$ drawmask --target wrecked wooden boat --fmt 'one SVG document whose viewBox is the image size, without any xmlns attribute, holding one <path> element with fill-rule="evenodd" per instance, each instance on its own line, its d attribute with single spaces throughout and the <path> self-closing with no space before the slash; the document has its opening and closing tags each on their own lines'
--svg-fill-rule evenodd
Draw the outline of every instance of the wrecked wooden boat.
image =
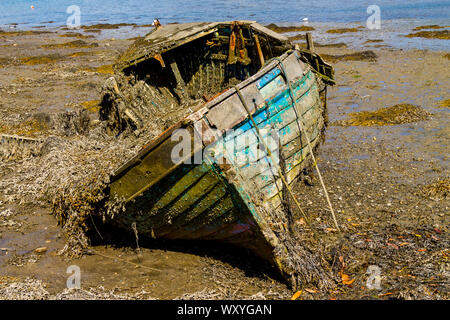
<svg viewBox="0 0 450 320">
<path fill-rule="evenodd" d="M 113 81 L 110 97 L 115 109 L 103 118 L 123 130 L 126 126 L 138 131 L 152 123 L 153 119 L 146 117 L 147 108 L 157 110 L 163 106 L 173 105 L 163 110 L 174 110 L 186 116 L 150 143 L 114 173 L 109 186 L 109 203 L 120 202 L 123 208 L 110 222 L 128 230 L 135 226 L 139 234 L 155 238 L 222 241 L 247 248 L 277 266 L 282 274 L 291 281 L 296 271 L 288 263 L 290 252 L 284 241 L 290 221 L 285 183 L 292 184 L 309 164 L 310 157 L 307 136 L 311 147 L 316 148 L 323 137 L 326 124 L 326 87 L 333 84 L 333 69 L 311 50 L 295 48 L 287 38 L 251 21 L 174 24 L 158 26 L 144 38 L 137 41 L 119 58 L 115 68 L 130 78 L 144 81 L 153 98 L 150 104 L 137 106 L 123 103 L 119 86 Z"/>
</svg>

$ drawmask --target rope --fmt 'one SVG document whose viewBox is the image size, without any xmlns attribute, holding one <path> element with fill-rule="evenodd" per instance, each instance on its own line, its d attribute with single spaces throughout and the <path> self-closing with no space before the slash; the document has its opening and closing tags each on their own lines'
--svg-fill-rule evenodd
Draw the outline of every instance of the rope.
<svg viewBox="0 0 450 320">
<path fill-rule="evenodd" d="M 294 110 L 296 114 L 297 118 L 301 122 L 297 121 L 297 122 L 301 130 L 305 136 L 307 142 L 308 148 L 310 152 L 314 167 L 315 167 L 321 184 L 330 210 L 332 215 L 333 220 L 337 230 L 340 232 L 341 231 L 338 224 L 327 190 L 314 155 L 310 140 L 303 123 L 302 115 L 297 113 L 297 103 L 293 93 L 292 87 L 290 81 L 287 77 L 287 74 L 285 70 L 284 65 L 280 58 L 276 58 L 279 62 L 282 70 L 286 78 L 288 84 L 289 90 L 290 95 L 294 105 Z"/>
<path fill-rule="evenodd" d="M 270 158 L 271 158 L 273 166 L 275 166 L 282 181 L 286 188 L 290 194 L 296 205 L 304 217 L 305 221 L 309 224 L 309 221 L 305 213 L 302 209 L 298 201 L 294 195 L 289 185 L 286 180 L 282 171 L 280 167 L 274 159 L 270 149 L 267 146 L 251 113 L 243 97 L 241 92 L 237 86 L 234 87 L 251 121 L 264 148 Z"/>
<path fill-rule="evenodd" d="M 162 270 L 150 267 L 140 264 L 129 261 L 116 256 L 111 256 L 103 254 L 91 248 L 86 248 L 85 250 L 90 253 L 96 254 L 96 255 L 113 260 L 118 260 L 128 264 L 134 265 L 134 266 L 146 269 L 153 271 L 162 272 Z"/>
<path fill-rule="evenodd" d="M 113 260 L 118 260 L 128 264 L 134 265 L 134 266 L 146 269 L 153 271 L 162 272 L 162 270 L 150 267 L 137 263 L 132 262 L 125 259 L 123 259 L 117 256 L 111 256 L 103 254 L 96 250 L 92 248 L 88 248 L 88 246 L 83 246 L 83 248 L 86 252 L 100 256 L 106 258 Z M 80 244 L 82 243 L 81 239 L 79 237 L 78 239 Z"/>
</svg>

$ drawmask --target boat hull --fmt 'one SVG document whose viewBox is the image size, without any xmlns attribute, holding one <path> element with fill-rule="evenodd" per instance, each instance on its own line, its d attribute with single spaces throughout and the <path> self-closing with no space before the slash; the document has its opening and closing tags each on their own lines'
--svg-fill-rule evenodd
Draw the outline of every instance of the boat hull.
<svg viewBox="0 0 450 320">
<path fill-rule="evenodd" d="M 115 215 L 111 222 L 129 230 L 135 222 L 139 234 L 156 238 L 194 240 L 212 240 L 221 241 L 248 248 L 258 255 L 282 267 L 273 252 L 281 244 L 277 234 L 285 232 L 288 219 L 284 205 L 288 199 L 280 175 L 281 171 L 289 185 L 293 183 L 307 165 L 310 155 L 303 127 L 306 131 L 313 149 L 319 144 L 325 128 L 324 112 L 325 108 L 321 93 L 323 86 L 312 68 L 302 60 L 298 51 L 292 51 L 269 63 L 255 75 L 206 104 L 144 148 L 138 155 L 129 161 L 115 174 L 110 185 L 110 199 L 118 199 L 124 204 L 124 211 Z M 191 135 L 192 152 L 177 163 L 173 162 L 173 149 L 180 142 L 173 139 L 173 133 L 181 128 Z M 273 131 L 277 139 L 270 156 L 261 145 L 261 140 L 273 138 Z M 251 120 L 244 105 L 250 106 Z M 255 130 L 253 123 L 257 124 L 259 132 Z M 200 136 L 200 145 L 195 139 Z M 240 98 L 237 89 L 242 93 Z"/>
</svg>

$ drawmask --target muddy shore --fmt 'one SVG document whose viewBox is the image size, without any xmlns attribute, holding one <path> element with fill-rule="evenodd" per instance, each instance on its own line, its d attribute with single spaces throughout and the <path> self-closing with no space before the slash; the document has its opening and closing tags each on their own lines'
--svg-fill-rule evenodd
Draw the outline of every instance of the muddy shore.
<svg viewBox="0 0 450 320">
<path fill-rule="evenodd" d="M 316 176 L 312 172 L 310 181 L 296 183 L 295 191 L 318 237 L 309 241 L 311 247 L 323 249 L 325 259 L 332 261 L 333 271 L 340 282 L 333 292 L 320 292 L 314 287 L 305 287 L 298 299 L 448 299 L 450 286 L 449 249 L 449 163 L 448 154 L 450 138 L 449 113 L 449 51 L 401 50 L 384 47 L 382 41 L 369 40 L 358 50 L 325 43 L 315 49 L 335 66 L 337 85 L 328 90 L 329 123 L 324 144 L 318 149 L 319 164 L 343 233 L 336 232 Z M 0 299 L 175 299 L 289 299 L 293 293 L 273 269 L 245 251 L 217 244 L 141 241 L 139 251 L 132 235 L 117 233 L 124 240 L 108 239 L 92 247 L 91 254 L 78 259 L 69 260 L 57 254 L 66 244 L 64 234 L 45 203 L 28 203 L 12 194 L 7 182 L 20 172 L 20 161 L 1 160 L 0 168 Z M 0 34 L 0 133 L 23 135 L 36 138 L 46 137 L 51 129 L 41 118 L 69 110 L 85 110 L 92 120 L 96 120 L 101 88 L 105 79 L 111 76 L 114 59 L 132 43 L 133 39 L 98 36 L 88 30 L 41 30 Z M 81 271 L 82 290 L 75 291 L 66 289 L 67 269 L 71 265 L 78 265 Z M 377 266 L 381 273 L 380 289 L 370 290 L 366 287 L 369 266 Z M 404 104 L 412 105 L 414 112 L 404 111 L 392 121 L 382 108 Z M 297 211 L 296 230 L 300 236 L 306 235 L 304 222 Z"/>
</svg>

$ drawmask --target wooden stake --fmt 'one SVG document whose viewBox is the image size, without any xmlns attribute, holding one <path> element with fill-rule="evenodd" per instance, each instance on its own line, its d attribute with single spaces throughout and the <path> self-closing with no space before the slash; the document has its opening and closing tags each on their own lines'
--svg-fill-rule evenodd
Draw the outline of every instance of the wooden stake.
<svg viewBox="0 0 450 320">
<path fill-rule="evenodd" d="M 313 44 L 312 36 L 310 32 L 308 32 L 306 33 L 307 49 L 312 52 L 314 51 L 314 42 Z"/>
<path fill-rule="evenodd" d="M 262 50 L 260 44 L 258 35 L 254 34 L 254 38 L 258 55 L 261 67 L 263 67 L 265 63 L 265 62 Z"/>
</svg>

